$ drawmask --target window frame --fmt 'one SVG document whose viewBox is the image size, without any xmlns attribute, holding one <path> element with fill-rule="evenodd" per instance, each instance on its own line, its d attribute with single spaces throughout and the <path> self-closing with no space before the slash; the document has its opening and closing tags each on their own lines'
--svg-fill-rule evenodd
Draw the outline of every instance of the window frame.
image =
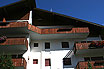
<svg viewBox="0 0 104 69">
<path fill-rule="evenodd" d="M 61 42 L 62 48 L 69 48 L 69 42 Z"/>
<path fill-rule="evenodd" d="M 46 49 L 50 49 L 50 42 L 45 42 L 45 50 Z M 46 45 L 49 44 L 49 47 L 47 46 Z"/>
<path fill-rule="evenodd" d="M 33 64 L 38 64 L 38 59 L 33 59 Z"/>
<path fill-rule="evenodd" d="M 63 65 L 72 65 L 72 63 L 71 58 L 63 58 Z"/>
<path fill-rule="evenodd" d="M 96 61 L 102 59 L 100 60 L 104 60 L 104 57 L 102 56 L 96 56 L 94 57 L 84 57 L 84 61 Z M 86 60 L 87 59 L 89 60 Z"/>
<path fill-rule="evenodd" d="M 45 66 L 51 66 L 51 59 L 45 59 Z M 48 61 L 47 62 L 47 60 L 48 60 Z M 50 64 L 47 64 L 48 63 Z"/>
<path fill-rule="evenodd" d="M 38 43 L 34 43 L 34 48 L 35 47 L 39 47 L 39 43 Z M 38 45 L 35 46 L 35 44 L 36 44 Z"/>
</svg>

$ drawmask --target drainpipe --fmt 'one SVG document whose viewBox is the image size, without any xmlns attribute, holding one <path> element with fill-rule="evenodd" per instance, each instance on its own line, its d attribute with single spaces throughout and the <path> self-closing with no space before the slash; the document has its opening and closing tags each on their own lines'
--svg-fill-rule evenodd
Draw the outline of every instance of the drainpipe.
<svg viewBox="0 0 104 69">
<path fill-rule="evenodd" d="M 40 57 L 40 69 L 42 69 L 42 51 L 39 53 L 41 54 Z"/>
</svg>

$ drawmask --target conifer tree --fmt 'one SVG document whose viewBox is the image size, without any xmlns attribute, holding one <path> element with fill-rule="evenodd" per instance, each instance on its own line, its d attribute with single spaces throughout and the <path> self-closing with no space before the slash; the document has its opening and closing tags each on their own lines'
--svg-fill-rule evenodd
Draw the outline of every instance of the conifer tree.
<svg viewBox="0 0 104 69">
<path fill-rule="evenodd" d="M 12 61 L 12 57 L 9 55 L 0 55 L 0 67 L 3 69 L 14 69 L 13 62 Z"/>
<path fill-rule="evenodd" d="M 92 66 L 89 61 L 88 63 L 87 66 L 88 64 L 88 69 L 92 69 Z"/>
</svg>

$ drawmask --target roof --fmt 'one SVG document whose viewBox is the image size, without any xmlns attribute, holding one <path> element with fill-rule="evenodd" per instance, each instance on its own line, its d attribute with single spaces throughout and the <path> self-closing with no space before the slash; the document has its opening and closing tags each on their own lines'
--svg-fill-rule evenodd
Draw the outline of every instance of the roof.
<svg viewBox="0 0 104 69">
<path fill-rule="evenodd" d="M 1 7 L 0 8 L 0 22 L 5 16 L 6 20 L 18 20 L 22 18 L 22 17 L 28 13 L 29 13 L 29 11 L 36 7 L 35 0 L 21 0 L 19 1 L 18 1 L 14 3 L 12 3 L 8 5 Z"/>
<path fill-rule="evenodd" d="M 53 25 L 56 25 L 54 24 L 58 25 L 62 25 L 65 24 L 63 25 L 68 24 L 72 24 L 70 23 L 74 22 L 74 24 L 78 24 L 82 23 L 89 25 L 100 26 L 98 27 L 102 27 L 104 26 L 96 23 L 91 22 L 81 19 L 70 16 L 64 15 L 65 14 L 60 14 L 58 13 L 45 10 L 37 8 L 34 8 L 33 11 L 33 19 L 37 20 L 37 21 L 41 21 L 46 19 L 49 20 L 53 20 L 54 21 Z M 67 22 L 65 23 L 57 23 L 55 22 L 56 20 L 58 21 L 62 20 L 61 21 Z M 45 25 L 43 23 L 39 25 Z M 45 23 L 48 25 L 49 25 L 49 23 Z M 84 24 L 80 24 L 82 25 Z M 33 21 L 34 21 L 35 20 L 33 20 Z M 34 23 L 33 22 L 33 24 L 34 24 Z M 35 24 L 36 24 L 36 23 L 35 22 Z M 52 24 L 52 23 L 51 22 L 51 24 Z"/>
<path fill-rule="evenodd" d="M 32 23 L 33 21 L 33 25 L 38 26 L 63 26 L 64 25 L 76 27 L 88 27 L 90 31 L 90 36 L 94 36 L 92 37 L 96 36 L 94 37 L 101 35 L 102 34 L 101 31 L 104 31 L 104 26 L 102 25 L 101 25 L 91 22 L 84 20 L 69 16 L 57 13 L 48 11 L 46 10 L 40 9 L 38 8 L 34 8 L 33 11 L 33 17 L 32 17 L 33 19 Z"/>
</svg>

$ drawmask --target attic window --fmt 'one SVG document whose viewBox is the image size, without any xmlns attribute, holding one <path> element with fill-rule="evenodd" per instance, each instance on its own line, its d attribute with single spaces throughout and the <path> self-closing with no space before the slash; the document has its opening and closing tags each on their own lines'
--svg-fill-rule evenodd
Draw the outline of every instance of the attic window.
<svg viewBox="0 0 104 69">
<path fill-rule="evenodd" d="M 61 32 L 70 31 L 72 30 L 72 28 L 70 29 L 58 29 L 57 32 Z"/>
</svg>

